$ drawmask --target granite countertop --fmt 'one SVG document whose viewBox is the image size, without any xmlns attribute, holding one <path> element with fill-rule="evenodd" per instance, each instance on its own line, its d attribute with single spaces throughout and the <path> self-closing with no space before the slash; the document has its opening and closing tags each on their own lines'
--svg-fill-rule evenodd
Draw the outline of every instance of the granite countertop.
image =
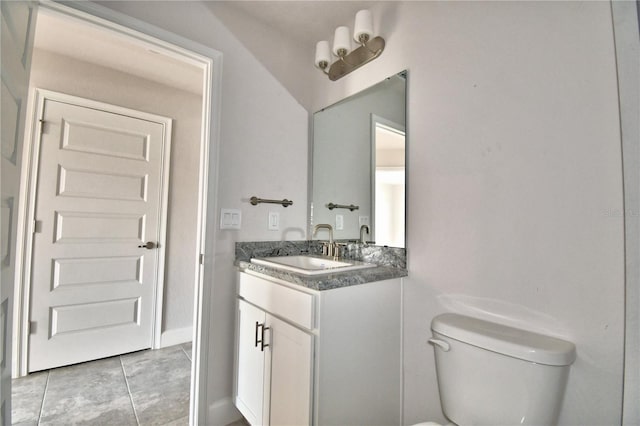
<svg viewBox="0 0 640 426">
<path fill-rule="evenodd" d="M 237 260 L 236 264 L 241 271 L 252 271 L 276 278 L 311 289 L 321 291 L 362 284 L 371 282 L 404 277 L 408 275 L 407 269 L 389 266 L 378 266 L 370 268 L 326 274 L 310 276 L 297 273 L 255 264 L 245 260 Z"/>
</svg>

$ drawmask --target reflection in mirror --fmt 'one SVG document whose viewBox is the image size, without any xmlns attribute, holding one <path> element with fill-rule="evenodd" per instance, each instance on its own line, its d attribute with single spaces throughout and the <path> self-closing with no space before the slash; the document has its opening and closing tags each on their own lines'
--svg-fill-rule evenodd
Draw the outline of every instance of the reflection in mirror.
<svg viewBox="0 0 640 426">
<path fill-rule="evenodd" d="M 405 213 L 404 209 L 405 203 L 405 130 L 404 125 L 392 122 L 376 115 L 372 115 L 372 143 L 374 159 L 372 163 L 373 203 L 373 229 L 375 233 L 375 241 L 377 245 L 386 245 L 392 247 L 405 247 Z"/>
<path fill-rule="evenodd" d="M 314 114 L 313 147 L 310 211 L 310 230 L 316 224 L 331 224 L 336 240 L 356 240 L 360 238 L 362 225 L 367 225 L 369 232 L 363 234 L 368 242 L 395 247 L 405 247 L 405 147 L 406 85 L 406 71 L 388 78 L 374 86 Z M 312 238 L 328 240 L 328 233 L 321 231 Z"/>
</svg>

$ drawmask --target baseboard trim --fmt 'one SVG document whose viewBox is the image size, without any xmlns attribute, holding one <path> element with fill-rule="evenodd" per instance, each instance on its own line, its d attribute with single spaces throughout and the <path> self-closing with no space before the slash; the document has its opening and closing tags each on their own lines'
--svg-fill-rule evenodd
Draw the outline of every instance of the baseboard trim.
<svg viewBox="0 0 640 426">
<path fill-rule="evenodd" d="M 209 406 L 209 411 L 207 420 L 207 424 L 217 426 L 226 426 L 241 419 L 242 417 L 240 413 L 233 404 L 231 398 L 225 398 L 214 402 L 214 403 Z"/>
<path fill-rule="evenodd" d="M 162 348 L 175 345 L 191 342 L 193 338 L 193 326 L 177 329 L 173 329 L 162 332 L 161 336 L 161 340 L 160 347 Z"/>
</svg>

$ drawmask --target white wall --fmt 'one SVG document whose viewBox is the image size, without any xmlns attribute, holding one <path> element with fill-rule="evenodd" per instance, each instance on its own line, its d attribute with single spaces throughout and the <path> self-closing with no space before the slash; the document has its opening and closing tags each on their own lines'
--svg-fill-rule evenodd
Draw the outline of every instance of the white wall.
<svg viewBox="0 0 640 426">
<path fill-rule="evenodd" d="M 333 83 L 309 64 L 309 74 L 300 76 L 315 88 L 312 112 L 357 92 L 401 70 L 408 69 L 408 238 L 409 274 L 405 289 L 405 423 L 426 419 L 443 420 L 439 404 L 432 349 L 426 345 L 431 318 L 442 311 L 458 311 L 564 337 L 577 343 L 578 358 L 571 372 L 561 424 L 619 424 L 621 415 L 624 278 L 620 141 L 610 4 L 605 2 L 378 2 L 373 7 L 379 31 L 387 40 L 386 50 L 378 60 Z M 306 155 L 306 113 L 207 9 L 195 3 L 103 2 L 110 7 L 224 52 L 220 206 L 243 209 L 243 231 L 220 233 L 214 287 L 210 357 L 210 401 L 230 397 L 233 294 L 233 244 L 236 240 L 298 238 L 305 226 Z M 250 195 L 293 198 L 295 206 L 280 210 L 282 222 L 296 232 L 269 233 L 265 228 L 267 206 L 249 207 L 245 201 Z"/>
<path fill-rule="evenodd" d="M 199 161 L 201 100 L 200 96 L 156 83 L 114 70 L 37 49 L 33 54 L 31 87 L 51 90 L 174 118 L 172 140 L 165 268 L 165 284 L 163 322 L 163 332 L 174 333 L 173 344 L 191 340 L 195 271 L 197 190 L 198 184 L 198 168 L 192 166 Z"/>
<path fill-rule="evenodd" d="M 640 352 L 640 170 L 640 44 L 639 30 L 640 2 L 612 2 L 612 9 L 615 33 L 616 54 L 618 69 L 623 158 L 625 203 L 625 230 L 626 278 L 626 292 L 625 365 L 623 425 L 635 425 L 640 424 Z"/>
<path fill-rule="evenodd" d="M 196 2 L 115 2 L 107 1 L 100 4 L 215 49 L 223 53 L 222 97 L 218 207 L 242 209 L 242 229 L 238 231 L 220 231 L 216 243 L 215 280 L 204 284 L 213 288 L 212 302 L 210 311 L 211 327 L 208 370 L 209 378 L 207 395 L 211 406 L 224 408 L 224 402 L 232 393 L 233 347 L 236 270 L 234 266 L 235 241 L 275 240 L 298 240 L 306 238 L 308 113 L 227 29 L 205 4 Z M 292 206 L 285 208 L 275 205 L 250 206 L 248 199 L 254 195 L 262 198 L 287 199 L 295 201 Z M 280 212 L 280 231 L 267 231 L 268 211 Z"/>
<path fill-rule="evenodd" d="M 235 6 L 231 6 L 229 1 L 206 1 L 205 4 L 232 33 L 260 62 L 266 69 L 271 74 L 296 98 L 301 105 L 308 107 L 312 100 L 313 87 L 303 78 L 299 78 L 307 67 L 313 53 L 301 41 L 286 34 L 279 32 L 271 26 L 244 13 Z M 284 14 L 287 7 L 281 3 Z"/>
<path fill-rule="evenodd" d="M 408 277 L 405 289 L 405 420 L 408 425 L 426 419 L 444 420 L 439 405 L 432 348 L 426 344 L 431 318 L 442 311 L 455 311 L 498 320 L 569 339 L 577 344 L 578 358 L 572 369 L 560 423 L 579 425 L 619 424 L 621 413 L 624 286 L 621 161 L 614 52 L 610 5 L 606 2 L 408 2 L 398 4 L 383 2 L 373 8 L 388 46 L 380 58 L 333 84 L 316 71 L 315 110 L 363 89 L 402 69 L 408 69 Z"/>
</svg>

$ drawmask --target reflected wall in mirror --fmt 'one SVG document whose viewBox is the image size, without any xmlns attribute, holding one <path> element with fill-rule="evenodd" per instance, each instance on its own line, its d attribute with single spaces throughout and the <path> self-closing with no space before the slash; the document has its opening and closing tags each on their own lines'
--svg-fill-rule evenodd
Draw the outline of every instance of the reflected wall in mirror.
<svg viewBox="0 0 640 426">
<path fill-rule="evenodd" d="M 324 223 L 332 225 L 335 239 L 344 240 L 355 240 L 360 238 L 361 227 L 366 224 L 370 232 L 364 235 L 368 241 L 380 246 L 405 247 L 405 155 L 406 71 L 386 79 L 378 84 L 314 114 L 310 211 L 310 233 L 316 224 Z M 312 239 L 328 239 L 327 230 L 320 230 Z"/>
</svg>

